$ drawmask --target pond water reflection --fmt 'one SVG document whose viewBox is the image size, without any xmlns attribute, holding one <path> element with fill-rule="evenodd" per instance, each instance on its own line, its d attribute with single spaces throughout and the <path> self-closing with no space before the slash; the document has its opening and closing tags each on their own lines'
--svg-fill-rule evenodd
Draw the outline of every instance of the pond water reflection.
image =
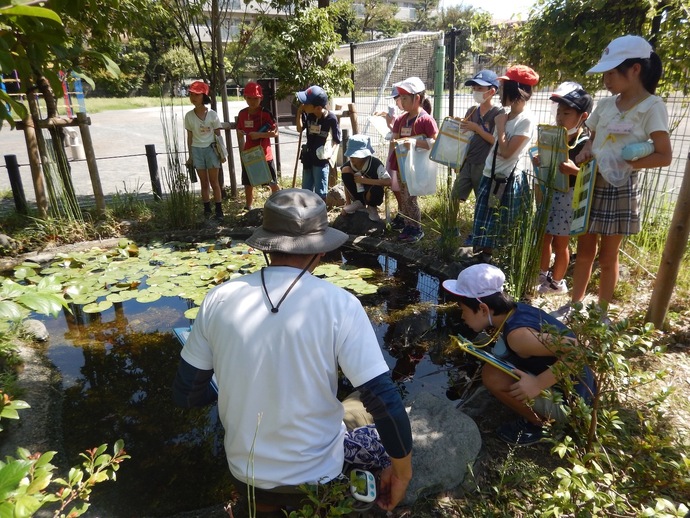
<svg viewBox="0 0 690 518">
<path fill-rule="evenodd" d="M 170 386 L 177 367 L 180 345 L 172 333 L 172 328 L 189 326 L 192 322 L 183 316 L 190 305 L 186 299 L 164 296 L 155 303 L 143 304 L 131 299 L 118 303 L 108 310 L 95 314 L 64 312 L 62 319 L 44 320 L 51 335 L 48 356 L 62 373 L 64 391 L 63 416 L 64 444 L 60 449 L 72 463 L 84 449 L 122 438 L 132 458 L 122 464 L 116 483 L 99 484 L 94 492 L 92 509 L 85 516 L 131 517 L 136 516 L 166 516 L 186 510 L 197 509 L 227 501 L 231 496 L 228 470 L 222 448 L 222 432 L 215 409 L 190 410 L 177 408 L 172 404 Z M 376 270 L 376 277 L 368 280 L 381 286 L 377 293 L 360 297 L 371 320 L 387 361 L 405 399 L 410 399 L 423 390 L 443 397 L 453 393 L 458 366 L 447 359 L 448 334 L 466 331 L 455 308 L 439 304 L 439 280 L 415 267 L 401 264 L 391 257 L 347 251 L 333 260 Z"/>
</svg>

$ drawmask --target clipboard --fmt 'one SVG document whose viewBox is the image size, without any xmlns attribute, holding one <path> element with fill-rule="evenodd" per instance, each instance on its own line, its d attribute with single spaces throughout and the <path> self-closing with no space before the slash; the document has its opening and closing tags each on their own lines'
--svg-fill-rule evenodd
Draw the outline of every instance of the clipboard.
<svg viewBox="0 0 690 518">
<path fill-rule="evenodd" d="M 587 232 L 589 225 L 589 220 L 593 198 L 593 193 L 596 181 L 597 167 L 595 158 L 580 166 L 580 170 L 576 178 L 572 203 L 573 213 L 573 217 L 570 228 L 570 235 L 575 236 L 583 234 Z"/>
<path fill-rule="evenodd" d="M 272 178 L 268 166 L 263 148 L 259 145 L 247 150 L 240 151 L 241 158 L 247 172 L 247 175 L 252 186 L 264 185 L 271 182 Z"/>
<path fill-rule="evenodd" d="M 442 123 L 429 157 L 433 161 L 454 169 L 458 169 L 463 166 L 470 142 L 475 133 L 471 131 L 463 131 L 461 128 L 461 122 L 452 117 L 446 117 Z"/>
<path fill-rule="evenodd" d="M 537 177 L 539 182 L 548 188 L 552 188 L 562 192 L 567 192 L 570 188 L 568 175 L 561 174 L 557 166 L 568 159 L 567 131 L 564 127 L 542 124 L 538 124 L 538 136 L 537 143 L 540 165 L 537 170 Z"/>
<path fill-rule="evenodd" d="M 518 380 L 521 378 L 513 371 L 518 368 L 511 363 L 497 357 L 491 353 L 488 352 L 475 346 L 470 342 L 456 336 L 451 335 L 451 339 L 454 344 L 465 352 L 470 354 L 491 365 L 514 378 Z"/>
</svg>

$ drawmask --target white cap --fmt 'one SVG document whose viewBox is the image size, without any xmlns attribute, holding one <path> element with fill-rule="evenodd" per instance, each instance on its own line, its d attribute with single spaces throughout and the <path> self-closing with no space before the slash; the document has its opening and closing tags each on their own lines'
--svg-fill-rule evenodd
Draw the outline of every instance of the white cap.
<svg viewBox="0 0 690 518">
<path fill-rule="evenodd" d="M 443 282 L 443 288 L 453 294 L 470 298 L 479 298 L 503 291 L 503 285 L 505 281 L 505 275 L 498 267 L 488 264 L 483 263 L 471 266 L 461 271 L 456 279 L 450 279 Z"/>
<path fill-rule="evenodd" d="M 653 49 L 649 42 L 640 36 L 631 35 L 627 35 L 615 39 L 605 48 L 598 63 L 586 72 L 587 75 L 598 73 L 602 73 L 613 69 L 628 59 L 647 59 L 651 56 Z"/>
<path fill-rule="evenodd" d="M 422 92 L 426 89 L 424 84 L 419 77 L 410 77 L 394 85 L 397 89 L 400 94 L 406 93 L 407 94 L 417 94 Z"/>
</svg>

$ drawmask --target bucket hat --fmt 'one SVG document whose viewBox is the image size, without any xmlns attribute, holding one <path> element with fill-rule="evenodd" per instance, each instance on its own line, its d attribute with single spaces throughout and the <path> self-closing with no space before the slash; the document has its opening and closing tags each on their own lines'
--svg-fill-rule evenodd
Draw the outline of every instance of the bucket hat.
<svg viewBox="0 0 690 518">
<path fill-rule="evenodd" d="M 190 86 L 188 90 L 191 93 L 209 95 L 210 90 L 209 85 L 202 81 L 194 81 Z"/>
<path fill-rule="evenodd" d="M 374 154 L 374 149 L 371 144 L 370 137 L 362 134 L 356 134 L 349 137 L 345 153 L 345 157 L 365 158 Z"/>
<path fill-rule="evenodd" d="M 605 48 L 598 63 L 586 72 L 587 75 L 606 72 L 615 68 L 628 59 L 646 59 L 651 56 L 653 49 L 649 42 L 640 36 L 631 35 L 627 35 L 615 39 Z"/>
<path fill-rule="evenodd" d="M 291 254 L 315 254 L 334 250 L 341 246 L 348 238 L 348 234 L 329 227 L 327 213 L 327 206 L 320 196 L 310 190 L 296 189 L 282 189 L 269 197 L 263 208 L 263 224 L 246 241 L 250 246 L 265 252 L 279 252 Z"/>
<path fill-rule="evenodd" d="M 300 103 L 305 104 L 309 104 L 311 105 L 325 107 L 328 102 L 328 96 L 324 89 L 319 86 L 311 86 L 305 90 L 297 92 L 296 95 Z"/>
<path fill-rule="evenodd" d="M 483 263 L 474 265 L 462 270 L 456 279 L 449 279 L 443 282 L 443 288 L 452 294 L 465 297 L 478 299 L 498 292 L 502 292 L 505 279 L 505 275 L 498 267 L 488 264 Z"/>
<path fill-rule="evenodd" d="M 490 70 L 485 70 L 480 71 L 471 78 L 464 82 L 464 86 L 471 86 L 475 85 L 480 86 L 485 86 L 498 88 L 499 84 L 498 77 L 496 73 Z"/>
</svg>

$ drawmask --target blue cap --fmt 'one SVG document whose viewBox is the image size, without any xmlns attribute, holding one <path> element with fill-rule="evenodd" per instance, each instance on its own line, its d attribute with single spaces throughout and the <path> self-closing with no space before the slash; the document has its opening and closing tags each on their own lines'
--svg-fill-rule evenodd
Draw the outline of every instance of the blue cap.
<svg viewBox="0 0 690 518">
<path fill-rule="evenodd" d="M 305 90 L 297 92 L 296 95 L 299 101 L 303 104 L 307 104 L 324 107 L 328 104 L 328 96 L 326 92 L 319 86 L 311 86 Z"/>
<path fill-rule="evenodd" d="M 369 136 L 362 134 L 356 134 L 349 137 L 347 144 L 347 148 L 344 154 L 346 157 L 365 158 L 371 156 L 374 152 Z"/>
<path fill-rule="evenodd" d="M 471 86 L 475 85 L 482 86 L 491 86 L 499 89 L 499 82 L 498 77 L 496 73 L 490 70 L 480 70 L 473 78 L 467 80 L 464 84 L 466 86 Z"/>
</svg>

